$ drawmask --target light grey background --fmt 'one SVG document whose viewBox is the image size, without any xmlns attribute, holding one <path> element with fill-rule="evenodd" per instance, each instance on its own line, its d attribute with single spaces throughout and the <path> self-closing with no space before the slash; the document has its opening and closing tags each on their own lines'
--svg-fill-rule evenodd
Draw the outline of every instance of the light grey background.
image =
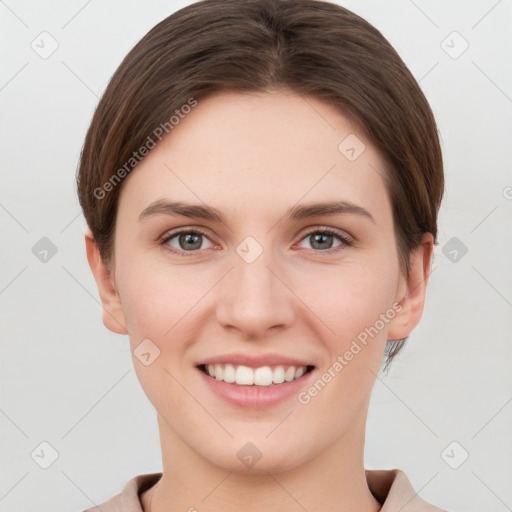
<svg viewBox="0 0 512 512">
<path fill-rule="evenodd" d="M 138 474 L 162 470 L 155 412 L 139 385 L 132 366 L 127 337 L 112 334 L 103 327 L 98 294 L 86 260 L 83 240 L 84 224 L 76 196 L 74 178 L 78 156 L 93 110 L 112 73 L 132 46 L 155 24 L 189 2 L 100 0 L 59 2 L 0 0 L 1 36 L 1 164 L 0 219 L 3 246 L 0 254 L 1 368 L 0 434 L 1 438 L 0 511 L 79 511 L 102 502 L 121 491 L 127 480 Z M 378 375 L 368 419 L 365 462 L 367 468 L 401 468 L 407 473 L 416 491 L 426 500 L 453 511 L 510 510 L 512 506 L 512 380 L 511 371 L 512 289 L 511 250 L 512 176 L 510 170 L 510 141 L 512 121 L 511 1 L 350 0 L 338 2 L 369 20 L 389 39 L 420 82 L 439 123 L 445 160 L 446 192 L 440 215 L 440 232 L 423 320 L 387 376 Z M 43 236 L 55 243 L 57 253 L 42 263 L 31 250 Z M 48 51 L 52 43 L 45 31 L 59 44 L 57 50 L 45 60 L 31 46 Z M 51 448 L 41 442 L 48 442 L 59 456 L 47 470 L 39 465 L 51 462 Z M 466 451 L 470 457 L 456 469 L 449 467 L 458 465 Z M 465 256 L 460 250 L 461 243 L 468 247 Z M 460 56 L 465 40 L 470 46 Z"/>
</svg>

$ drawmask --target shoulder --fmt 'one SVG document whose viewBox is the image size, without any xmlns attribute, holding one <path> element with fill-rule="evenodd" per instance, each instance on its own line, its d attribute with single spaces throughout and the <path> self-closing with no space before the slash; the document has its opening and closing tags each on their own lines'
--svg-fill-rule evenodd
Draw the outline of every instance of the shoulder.
<svg viewBox="0 0 512 512">
<path fill-rule="evenodd" d="M 135 476 L 127 482 L 122 491 L 105 502 L 83 511 L 84 512 L 143 512 L 139 497 L 140 494 L 155 484 L 159 481 L 163 473 L 153 473 L 149 474 L 144 474 Z"/>
<path fill-rule="evenodd" d="M 369 489 L 378 501 L 383 504 L 381 512 L 395 512 L 400 510 L 402 512 L 447 512 L 447 511 L 427 502 L 420 497 L 411 484 L 405 472 L 399 469 L 385 470 L 370 470 L 366 469 L 366 476 Z"/>
</svg>

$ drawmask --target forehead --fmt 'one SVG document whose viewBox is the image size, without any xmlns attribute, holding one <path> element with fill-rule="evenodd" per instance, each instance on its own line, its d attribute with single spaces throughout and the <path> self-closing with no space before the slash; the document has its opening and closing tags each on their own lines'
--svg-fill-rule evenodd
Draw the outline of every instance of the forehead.
<svg viewBox="0 0 512 512">
<path fill-rule="evenodd" d="M 290 92 L 250 93 L 221 92 L 199 101 L 196 107 L 186 114 L 132 172 L 121 195 L 119 209 L 128 205 L 141 212 L 150 201 L 162 198 L 206 203 L 223 211 L 252 212 L 262 216 L 266 212 L 275 217 L 282 205 L 291 206 L 298 202 L 348 200 L 372 209 L 375 216 L 389 214 L 388 197 L 383 178 L 384 172 L 383 162 L 377 151 L 335 107 L 315 98 L 302 96 Z"/>
</svg>

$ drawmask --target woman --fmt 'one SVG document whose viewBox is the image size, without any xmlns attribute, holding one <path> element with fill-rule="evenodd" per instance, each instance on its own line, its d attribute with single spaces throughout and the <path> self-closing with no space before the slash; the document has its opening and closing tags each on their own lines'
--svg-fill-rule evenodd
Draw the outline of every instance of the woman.
<svg viewBox="0 0 512 512">
<path fill-rule="evenodd" d="M 99 104 L 86 137 L 78 174 L 78 192 L 88 227 L 85 238 L 88 258 L 103 304 L 103 322 L 109 330 L 129 336 L 137 378 L 157 411 L 164 472 L 136 476 L 100 510 L 161 511 L 301 510 L 314 511 L 441 511 L 418 497 L 402 470 L 365 470 L 363 460 L 365 427 L 371 391 L 384 356 L 387 367 L 421 318 L 437 232 L 437 217 L 444 186 L 442 158 L 434 116 L 417 83 L 389 42 L 367 22 L 339 5 L 312 0 L 201 1 L 186 7 L 159 23 L 132 49 L 113 76 Z"/>
</svg>

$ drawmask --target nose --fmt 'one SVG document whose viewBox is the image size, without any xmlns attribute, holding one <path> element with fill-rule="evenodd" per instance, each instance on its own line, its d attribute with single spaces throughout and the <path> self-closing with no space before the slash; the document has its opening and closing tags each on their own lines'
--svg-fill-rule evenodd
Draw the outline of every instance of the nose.
<svg viewBox="0 0 512 512">
<path fill-rule="evenodd" d="M 284 329 L 292 324 L 295 315 L 294 296 L 287 284 L 279 265 L 271 256 L 269 251 L 264 250 L 255 261 L 249 262 L 235 253 L 233 257 L 233 268 L 222 282 L 216 314 L 218 322 L 225 328 L 239 330 L 246 339 L 260 339 L 269 335 L 269 330 Z"/>
</svg>

